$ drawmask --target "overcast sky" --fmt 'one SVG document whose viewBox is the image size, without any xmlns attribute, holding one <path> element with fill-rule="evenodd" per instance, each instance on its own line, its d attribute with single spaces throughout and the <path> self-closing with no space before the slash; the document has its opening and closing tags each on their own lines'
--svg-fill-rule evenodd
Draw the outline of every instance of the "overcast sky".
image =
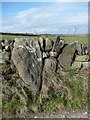
<svg viewBox="0 0 90 120">
<path fill-rule="evenodd" d="M 21 32 L 38 33 L 56 33 L 65 34 L 70 33 L 68 34 L 73 34 L 76 28 L 76 30 L 77 34 L 82 33 L 88 33 L 88 3 L 86 2 L 3 2 L 2 5 L 2 20 L 0 16 L 0 24 L 2 21 L 2 31 L 0 26 L 0 31 L 7 32 Z"/>
</svg>

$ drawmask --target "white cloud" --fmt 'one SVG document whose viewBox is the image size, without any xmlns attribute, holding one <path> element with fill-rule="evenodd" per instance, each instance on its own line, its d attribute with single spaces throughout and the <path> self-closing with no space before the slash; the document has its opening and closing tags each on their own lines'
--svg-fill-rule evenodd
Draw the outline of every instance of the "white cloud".
<svg viewBox="0 0 90 120">
<path fill-rule="evenodd" d="M 77 4 L 64 3 L 62 4 L 53 3 L 52 5 L 44 6 L 46 5 L 37 8 L 33 8 L 17 13 L 17 15 L 6 20 L 3 20 L 3 26 L 2 30 L 5 32 L 33 32 L 37 31 L 37 33 L 67 33 L 70 28 L 70 33 L 73 33 L 75 27 L 77 27 L 78 34 L 79 33 L 83 32 L 81 33 L 87 32 L 88 22 L 88 18 L 87 7 L 86 8 L 86 9 L 82 7 L 82 4 L 80 4 L 80 6 Z M 77 8 L 80 7 L 82 8 Z M 87 4 L 85 5 L 87 6 Z M 78 12 L 75 12 L 76 11 Z"/>
</svg>

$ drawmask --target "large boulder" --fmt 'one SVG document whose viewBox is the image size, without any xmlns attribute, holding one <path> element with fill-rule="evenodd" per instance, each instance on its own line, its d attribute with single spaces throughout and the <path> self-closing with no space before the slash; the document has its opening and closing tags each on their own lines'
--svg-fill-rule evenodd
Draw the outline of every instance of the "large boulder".
<svg viewBox="0 0 90 120">
<path fill-rule="evenodd" d="M 17 69 L 17 70 L 19 74 L 19 75 L 24 82 L 25 84 L 25 86 L 29 87 L 29 88 L 32 92 L 32 94 L 36 94 L 40 89 L 42 81 L 42 52 L 41 52 L 39 44 L 37 40 L 33 39 L 16 39 L 15 41 L 14 48 L 12 52 L 12 60 Z"/>
<path fill-rule="evenodd" d="M 59 64 L 60 64 L 62 68 L 66 68 L 71 66 L 75 59 L 76 55 L 75 53 L 78 53 L 80 55 L 81 54 L 81 50 L 80 43 L 77 41 L 74 42 L 65 46 L 62 52 L 59 56 L 58 61 L 59 59 Z"/>
<path fill-rule="evenodd" d="M 69 45 L 67 45 L 63 50 L 61 54 L 60 54 L 58 59 L 61 66 L 61 67 L 66 68 L 70 66 L 72 62 L 74 57 L 75 49 L 73 46 Z"/>
</svg>

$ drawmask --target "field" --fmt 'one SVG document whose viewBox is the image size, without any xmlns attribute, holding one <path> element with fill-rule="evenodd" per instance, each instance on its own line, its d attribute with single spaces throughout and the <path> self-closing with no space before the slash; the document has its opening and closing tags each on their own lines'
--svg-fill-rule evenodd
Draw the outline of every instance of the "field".
<svg viewBox="0 0 90 120">
<path fill-rule="evenodd" d="M 73 37 L 69 36 L 67 37 L 62 37 L 60 38 L 64 39 L 65 43 L 68 43 L 66 44 L 71 43 L 75 41 L 78 41 L 83 44 L 88 44 L 88 37 L 84 37 L 72 36 Z M 11 40 L 17 38 L 29 38 L 34 36 L 21 36 L 7 35 L 0 35 L 0 40 L 3 39 Z M 55 39 L 56 41 L 56 35 L 48 35 L 49 38 L 54 41 Z M 42 36 L 45 37 L 45 35 Z"/>
</svg>

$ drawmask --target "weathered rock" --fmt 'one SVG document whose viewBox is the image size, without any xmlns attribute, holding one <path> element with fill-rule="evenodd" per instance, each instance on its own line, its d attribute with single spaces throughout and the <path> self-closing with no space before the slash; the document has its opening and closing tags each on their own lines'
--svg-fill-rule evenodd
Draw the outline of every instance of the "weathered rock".
<svg viewBox="0 0 90 120">
<path fill-rule="evenodd" d="M 48 56 L 44 51 L 43 54 L 43 58 L 47 58 Z"/>
<path fill-rule="evenodd" d="M 15 38 L 14 48 L 15 47 L 16 48 L 20 46 L 20 45 L 24 46 L 28 45 L 26 46 L 30 45 L 31 40 L 32 40 L 36 41 L 32 38 L 33 39 L 23 38 L 19 38 L 21 39 Z"/>
<path fill-rule="evenodd" d="M 75 50 L 78 55 L 81 55 L 81 45 L 79 41 L 75 41 L 72 45 L 73 45 L 74 48 L 75 46 Z"/>
<path fill-rule="evenodd" d="M 5 39 L 5 46 L 9 45 L 11 42 L 11 40 L 9 40 Z"/>
<path fill-rule="evenodd" d="M 58 59 L 61 66 L 64 68 L 70 67 L 75 58 L 75 53 L 77 49 L 78 53 L 82 52 L 81 51 L 81 49 L 77 47 L 79 46 L 78 42 L 73 42 L 75 43 L 70 44 L 65 47 L 64 48 L 61 54 L 60 54 Z"/>
<path fill-rule="evenodd" d="M 5 40 L 5 48 L 4 52 L 8 53 L 9 58 L 9 62 L 11 60 L 11 56 L 14 45 L 14 40 Z"/>
<path fill-rule="evenodd" d="M 15 41 L 14 48 L 12 54 L 12 60 L 18 71 L 19 75 L 24 82 L 25 82 L 25 86 L 28 86 L 31 90 L 33 94 L 35 94 L 39 91 L 41 84 L 42 78 L 41 80 L 42 66 L 42 53 L 41 53 L 39 44 L 37 40 L 33 39 L 16 39 Z"/>
<path fill-rule="evenodd" d="M 84 68 L 82 69 L 90 68 L 90 62 L 80 62 L 82 61 L 79 62 L 75 61 L 72 65 L 73 68 L 79 68 L 77 69 L 81 68 L 79 69 Z"/>
<path fill-rule="evenodd" d="M 45 39 L 43 37 L 39 37 L 39 42 L 41 50 L 44 51 L 45 45 Z"/>
<path fill-rule="evenodd" d="M 50 58 L 45 59 L 45 61 L 43 71 L 50 71 L 55 72 L 57 69 L 57 64 L 58 64 L 56 59 L 52 57 Z"/>
<path fill-rule="evenodd" d="M 77 55 L 75 59 L 75 61 L 83 61 L 81 62 L 86 61 L 88 61 L 89 60 L 89 56 L 87 55 L 80 55 L 82 56 L 78 55 Z"/>
<path fill-rule="evenodd" d="M 0 49 L 2 52 L 2 42 L 0 40 Z"/>
<path fill-rule="evenodd" d="M 51 51 L 53 45 L 53 41 L 51 40 L 47 37 L 45 39 L 42 37 L 40 37 L 39 40 L 40 46 L 42 51 L 47 52 Z"/>
<path fill-rule="evenodd" d="M 90 62 L 82 62 L 83 66 L 84 69 L 89 68 L 90 70 Z"/>
<path fill-rule="evenodd" d="M 58 47 L 60 41 L 60 37 L 59 35 L 54 43 L 52 51 L 56 51 Z"/>
<path fill-rule="evenodd" d="M 51 41 L 48 37 L 46 37 L 45 42 L 45 52 L 48 52 L 52 50 L 53 43 L 52 39 Z"/>
<path fill-rule="evenodd" d="M 14 40 L 9 40 L 5 39 L 4 46 L 5 44 L 5 47 L 10 45 L 13 41 Z"/>
<path fill-rule="evenodd" d="M 81 50 L 82 48 L 81 54 L 83 55 L 87 55 L 88 53 L 88 45 L 81 44 Z"/>
<path fill-rule="evenodd" d="M 60 53 L 62 46 L 63 48 L 64 42 L 61 38 L 60 40 L 60 36 L 58 36 L 53 46 L 53 47 L 52 51 L 58 53 L 53 57 L 57 57 Z"/>
<path fill-rule="evenodd" d="M 4 62 L 9 61 L 10 57 L 10 53 L 8 52 L 2 52 L 2 59 Z"/>
<path fill-rule="evenodd" d="M 0 40 L 0 52 L 2 52 L 5 48 L 5 44 L 4 43 L 5 41 L 4 40 Z"/>
<path fill-rule="evenodd" d="M 4 61 L 2 56 L 2 52 L 0 52 L 0 64 L 4 63 L 6 61 Z"/>
<path fill-rule="evenodd" d="M 81 68 L 82 64 L 82 62 L 80 62 L 74 61 L 72 65 L 72 68 L 77 68 L 75 69 L 80 68 Z"/>
<path fill-rule="evenodd" d="M 57 52 L 55 52 L 51 51 L 50 54 L 51 57 L 57 57 Z"/>
<path fill-rule="evenodd" d="M 84 44 L 81 44 L 81 50 L 82 48 L 81 54 L 84 55 L 85 53 L 84 48 Z"/>
</svg>

